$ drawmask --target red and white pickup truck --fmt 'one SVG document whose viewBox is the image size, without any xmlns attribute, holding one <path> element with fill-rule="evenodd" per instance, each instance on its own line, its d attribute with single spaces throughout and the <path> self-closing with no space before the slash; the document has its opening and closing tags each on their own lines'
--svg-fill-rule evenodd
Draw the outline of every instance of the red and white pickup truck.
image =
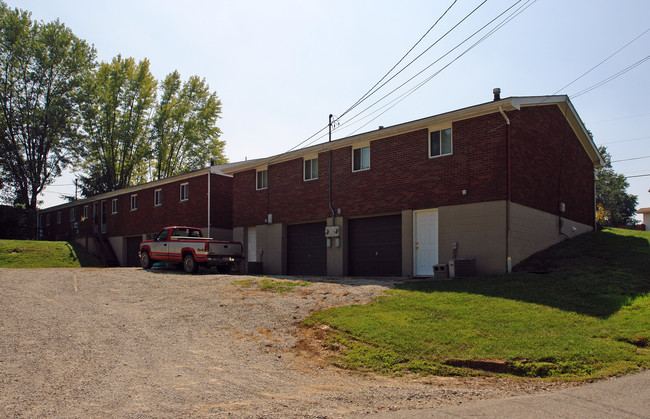
<svg viewBox="0 0 650 419">
<path fill-rule="evenodd" d="M 149 269 L 156 262 L 163 262 L 175 264 L 182 267 L 186 273 L 195 273 L 200 265 L 209 266 L 216 266 L 219 273 L 228 273 L 237 262 L 243 258 L 243 246 L 240 242 L 216 241 L 209 238 L 204 238 L 199 228 L 183 226 L 170 226 L 161 230 L 156 237 L 150 240 L 143 241 L 140 246 L 139 256 L 142 268 Z"/>
</svg>

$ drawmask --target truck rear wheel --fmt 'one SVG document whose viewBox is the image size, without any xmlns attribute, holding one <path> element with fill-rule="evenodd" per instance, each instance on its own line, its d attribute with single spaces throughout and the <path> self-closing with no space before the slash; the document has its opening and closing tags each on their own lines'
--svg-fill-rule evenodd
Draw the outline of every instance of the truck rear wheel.
<svg viewBox="0 0 650 419">
<path fill-rule="evenodd" d="M 186 273 L 191 274 L 196 273 L 198 269 L 198 265 L 195 260 L 193 256 L 194 255 L 187 253 L 183 258 L 183 268 Z"/>
<path fill-rule="evenodd" d="M 147 251 L 143 251 L 140 258 L 141 266 L 144 269 L 149 269 L 152 267 L 153 263 L 152 259 Z"/>
</svg>

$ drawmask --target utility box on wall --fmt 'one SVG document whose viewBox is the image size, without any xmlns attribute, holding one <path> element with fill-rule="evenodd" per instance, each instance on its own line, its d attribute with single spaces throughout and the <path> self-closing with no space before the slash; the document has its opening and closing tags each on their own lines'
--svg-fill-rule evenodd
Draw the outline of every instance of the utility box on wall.
<svg viewBox="0 0 650 419">
<path fill-rule="evenodd" d="M 453 259 L 449 261 L 449 276 L 452 278 L 456 278 L 471 277 L 476 276 L 476 259 Z"/>
</svg>

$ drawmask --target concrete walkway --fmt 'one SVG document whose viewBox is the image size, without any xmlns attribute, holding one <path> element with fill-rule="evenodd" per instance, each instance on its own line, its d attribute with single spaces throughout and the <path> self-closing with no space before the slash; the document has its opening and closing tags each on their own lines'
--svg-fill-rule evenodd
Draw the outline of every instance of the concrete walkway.
<svg viewBox="0 0 650 419">
<path fill-rule="evenodd" d="M 369 417 L 376 418 L 470 418 L 478 417 L 495 418 L 586 418 L 592 419 L 603 418 L 650 418 L 650 370 L 640 373 L 549 393 L 500 399 L 491 399 L 465 403 L 455 406 L 449 406 L 433 409 L 427 409 L 381 413 Z"/>
</svg>

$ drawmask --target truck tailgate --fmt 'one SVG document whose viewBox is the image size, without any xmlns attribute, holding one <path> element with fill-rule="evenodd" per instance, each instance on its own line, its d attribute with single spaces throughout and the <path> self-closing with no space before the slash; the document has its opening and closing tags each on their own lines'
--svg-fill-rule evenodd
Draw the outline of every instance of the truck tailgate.
<svg viewBox="0 0 650 419">
<path fill-rule="evenodd" d="M 230 256 L 241 256 L 243 251 L 241 243 L 231 242 L 209 242 L 209 255 Z"/>
</svg>

